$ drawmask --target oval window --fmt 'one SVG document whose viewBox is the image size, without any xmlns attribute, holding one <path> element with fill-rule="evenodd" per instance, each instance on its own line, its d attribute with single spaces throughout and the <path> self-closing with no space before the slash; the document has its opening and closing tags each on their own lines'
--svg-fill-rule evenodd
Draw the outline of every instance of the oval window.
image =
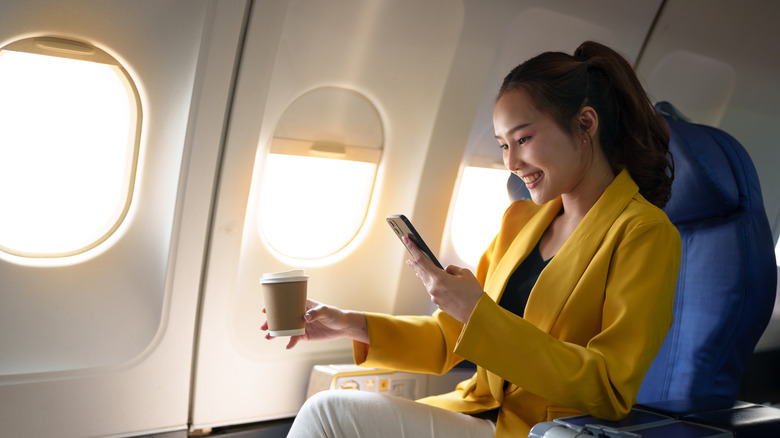
<svg viewBox="0 0 780 438">
<path fill-rule="evenodd" d="M 0 186 L 0 204 L 4 212 L 0 217 L 0 249 L 13 255 L 25 257 L 63 257 L 87 251 L 104 241 L 115 231 L 127 213 L 132 193 L 139 142 L 141 111 L 138 93 L 125 69 L 109 54 L 87 44 L 55 38 L 33 38 L 15 42 L 0 49 Z"/>
<path fill-rule="evenodd" d="M 341 250 L 356 236 L 367 214 L 382 148 L 382 125 L 377 111 L 367 99 L 354 91 L 333 87 L 325 87 L 309 91 L 294 101 L 283 114 L 276 128 L 265 165 L 258 209 L 258 227 L 267 244 L 278 253 L 291 258 L 308 260 L 324 258 Z"/>
</svg>

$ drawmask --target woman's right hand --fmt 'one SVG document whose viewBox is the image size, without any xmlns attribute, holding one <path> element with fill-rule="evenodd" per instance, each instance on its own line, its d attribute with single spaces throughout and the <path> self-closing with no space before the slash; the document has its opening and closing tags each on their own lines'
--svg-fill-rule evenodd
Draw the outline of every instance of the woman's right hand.
<svg viewBox="0 0 780 438">
<path fill-rule="evenodd" d="M 350 338 L 364 343 L 368 343 L 365 315 L 361 312 L 344 310 L 307 299 L 305 316 L 306 326 L 305 335 L 291 336 L 286 348 L 291 350 L 300 340 L 315 341 L 332 340 L 346 338 Z M 269 328 L 266 320 L 261 327 L 264 332 Z M 267 333 L 266 340 L 275 338 Z M 264 307 L 263 314 L 266 311 Z"/>
</svg>

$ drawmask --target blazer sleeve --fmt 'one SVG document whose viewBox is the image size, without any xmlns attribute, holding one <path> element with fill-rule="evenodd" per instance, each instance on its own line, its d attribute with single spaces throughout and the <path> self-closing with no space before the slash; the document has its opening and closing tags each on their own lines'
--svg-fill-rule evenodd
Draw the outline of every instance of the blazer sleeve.
<svg viewBox="0 0 780 438">
<path fill-rule="evenodd" d="M 574 333 L 581 327 L 591 327 L 595 318 L 598 329 L 588 341 L 577 343 L 553 336 L 520 317 L 505 310 L 486 295 L 481 298 L 463 330 L 455 350 L 457 354 L 476 363 L 517 386 L 554 402 L 603 418 L 616 420 L 624 416 L 634 403 L 643 378 L 661 345 L 672 322 L 674 291 L 679 268 L 681 238 L 672 224 L 660 221 L 641 224 L 626 232 L 615 246 L 608 265 L 598 268 L 606 271 L 606 281 L 600 285 L 577 284 L 574 289 L 605 288 L 591 291 L 595 300 L 603 299 L 602 315 L 590 315 L 564 308 L 550 331 L 554 332 L 565 326 L 564 333 Z"/>
<path fill-rule="evenodd" d="M 438 309 L 432 316 L 397 316 L 375 313 L 366 313 L 369 344 L 353 341 L 353 356 L 356 364 L 360 366 L 386 368 L 401 371 L 435 374 L 444 374 L 461 361 L 462 357 L 454 353 L 455 345 L 464 324 Z"/>
</svg>

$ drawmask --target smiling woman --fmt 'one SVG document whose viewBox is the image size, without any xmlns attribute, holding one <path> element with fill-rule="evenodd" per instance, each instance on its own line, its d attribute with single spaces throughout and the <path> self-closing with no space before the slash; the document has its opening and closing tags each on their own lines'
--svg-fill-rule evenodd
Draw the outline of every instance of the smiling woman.
<svg viewBox="0 0 780 438">
<path fill-rule="evenodd" d="M 118 227 L 128 210 L 132 192 L 139 135 L 140 104 L 135 88 L 124 70 L 114 58 L 94 47 L 71 41 L 51 38 L 35 38 L 16 42 L 0 50 L 0 155 L 0 203 L 5 213 L 0 218 L 0 250 L 17 256 L 53 258 L 77 254 L 99 245 Z"/>
</svg>

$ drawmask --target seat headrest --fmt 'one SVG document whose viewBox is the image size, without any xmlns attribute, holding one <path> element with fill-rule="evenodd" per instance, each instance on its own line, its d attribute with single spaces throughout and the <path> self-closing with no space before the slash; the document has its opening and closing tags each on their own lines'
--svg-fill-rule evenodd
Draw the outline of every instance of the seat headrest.
<svg viewBox="0 0 780 438">
<path fill-rule="evenodd" d="M 671 130 L 670 149 L 674 160 L 675 172 L 670 201 L 664 209 L 671 221 L 676 224 L 709 218 L 727 216 L 739 207 L 739 189 L 729 161 L 718 142 L 721 137 L 716 134 L 721 131 L 716 128 L 691 123 L 683 119 L 676 110 L 669 112 L 671 105 L 665 102 L 655 108 L 665 116 Z"/>
<path fill-rule="evenodd" d="M 531 198 L 530 193 L 521 178 L 514 173 L 510 173 L 509 177 L 507 181 L 507 190 L 509 197 L 511 203 L 518 200 L 530 200 Z"/>
</svg>

